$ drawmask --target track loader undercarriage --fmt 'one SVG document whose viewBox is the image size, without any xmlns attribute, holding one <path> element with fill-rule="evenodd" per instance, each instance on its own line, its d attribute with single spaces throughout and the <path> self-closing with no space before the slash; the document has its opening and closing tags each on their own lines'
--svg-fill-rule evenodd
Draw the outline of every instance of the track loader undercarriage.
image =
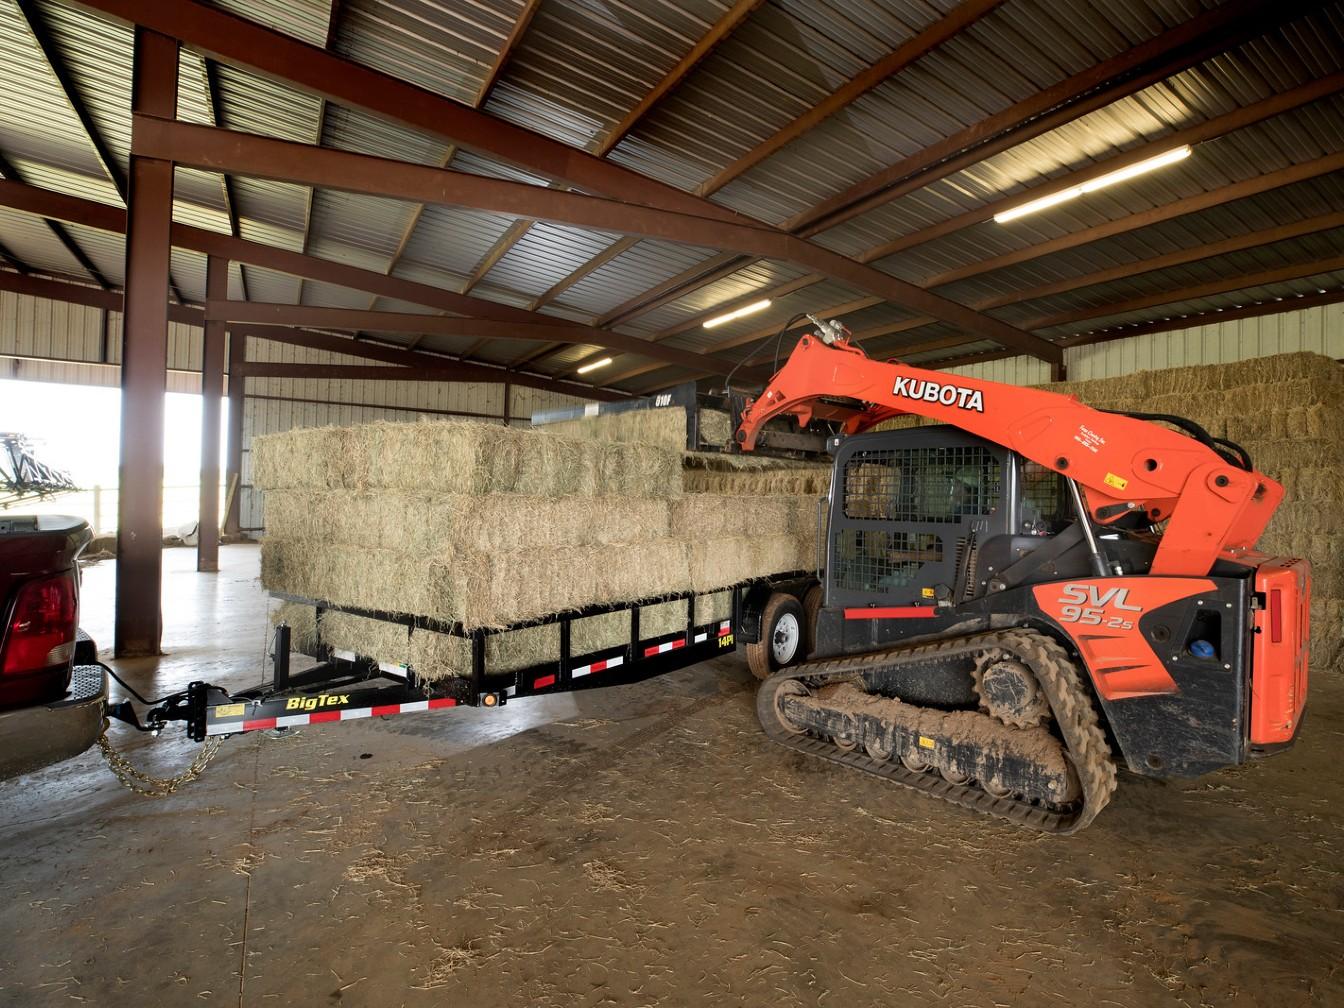
<svg viewBox="0 0 1344 1008">
<path fill-rule="evenodd" d="M 780 671 L 761 685 L 756 708 L 764 729 L 773 740 L 795 750 L 824 757 L 969 808 L 1045 832 L 1065 835 L 1086 827 L 1107 803 L 1115 787 L 1115 765 L 1088 693 L 1067 653 L 1050 638 L 1030 630 L 1005 630 L 912 645 L 859 656 L 817 661 Z M 912 704 L 884 693 L 884 684 L 899 680 L 903 668 L 933 662 L 961 664 L 969 661 L 978 669 L 1013 663 L 1026 670 L 1048 709 L 1048 716 L 1027 727 L 1016 726 L 982 710 L 945 710 Z"/>
</svg>

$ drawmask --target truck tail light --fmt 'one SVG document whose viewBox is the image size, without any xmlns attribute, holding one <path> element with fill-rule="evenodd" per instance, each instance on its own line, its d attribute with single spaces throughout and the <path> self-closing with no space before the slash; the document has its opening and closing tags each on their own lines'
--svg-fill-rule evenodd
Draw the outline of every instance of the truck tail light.
<svg viewBox="0 0 1344 1008">
<path fill-rule="evenodd" d="M 4 639 L 4 649 L 0 661 L 0 677 L 26 675 L 69 664 L 73 656 L 77 630 L 77 593 L 73 574 L 69 572 L 30 581 L 20 587 Z"/>
</svg>

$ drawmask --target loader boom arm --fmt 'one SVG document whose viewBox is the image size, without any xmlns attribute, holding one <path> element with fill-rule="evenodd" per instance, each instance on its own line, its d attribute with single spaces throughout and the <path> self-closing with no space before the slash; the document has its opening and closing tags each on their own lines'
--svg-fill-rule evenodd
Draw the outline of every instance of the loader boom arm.
<svg viewBox="0 0 1344 1008">
<path fill-rule="evenodd" d="M 740 450 L 753 451 L 765 423 L 780 416 L 794 416 L 803 427 L 814 420 L 834 422 L 849 436 L 896 416 L 912 414 L 951 424 L 1076 481 L 1085 492 L 1087 507 L 1096 522 L 1106 524 L 1141 509 L 1151 523 L 1167 522 L 1151 568 L 1151 574 L 1206 576 L 1221 553 L 1251 550 L 1283 497 L 1283 486 L 1261 473 L 1243 470 L 1200 441 L 1159 424 L 1091 408 L 1065 394 L 924 370 L 894 361 L 873 361 L 845 338 L 825 340 L 812 334 L 804 337 L 761 395 L 747 404 L 736 437 Z"/>
</svg>

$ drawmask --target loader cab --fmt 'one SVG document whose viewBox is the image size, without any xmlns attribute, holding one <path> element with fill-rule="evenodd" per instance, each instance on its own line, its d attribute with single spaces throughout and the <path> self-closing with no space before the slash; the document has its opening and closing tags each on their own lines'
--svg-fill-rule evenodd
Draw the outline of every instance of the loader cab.
<svg viewBox="0 0 1344 1008">
<path fill-rule="evenodd" d="M 1031 545 L 1060 531 L 1071 520 L 1061 478 L 1054 472 L 1025 461 L 1010 450 L 948 426 L 926 426 L 904 430 L 869 433 L 844 440 L 836 452 L 828 538 L 826 606 L 831 607 L 878 607 L 907 611 L 918 618 L 921 608 L 959 604 L 985 593 L 984 552 L 1014 543 Z"/>
</svg>

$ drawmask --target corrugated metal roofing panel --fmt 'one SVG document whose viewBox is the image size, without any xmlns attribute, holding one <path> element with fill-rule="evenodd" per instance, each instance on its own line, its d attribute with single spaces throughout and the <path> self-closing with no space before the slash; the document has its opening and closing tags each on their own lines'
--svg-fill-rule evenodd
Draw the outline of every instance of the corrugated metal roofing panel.
<svg viewBox="0 0 1344 1008">
<path fill-rule="evenodd" d="M 171 275 L 184 297 L 193 302 L 201 302 L 205 301 L 206 256 L 195 252 L 174 248 L 171 254 L 170 267 Z"/>
<path fill-rule="evenodd" d="M 303 304 L 311 306 L 346 308 L 363 310 L 368 309 L 373 298 L 372 294 L 337 285 L 308 280 L 303 284 Z"/>
<path fill-rule="evenodd" d="M 402 266 L 418 263 L 455 278 L 454 287 L 458 287 L 480 259 L 494 244 L 511 223 L 511 219 L 491 214 L 451 207 L 427 206 L 406 248 L 396 272 L 403 276 Z"/>
<path fill-rule="evenodd" d="M 570 307 L 600 315 L 711 256 L 710 251 L 651 240 L 641 242 L 566 290 L 558 300 Z M 634 328 L 646 328 L 637 324 Z"/>
<path fill-rule="evenodd" d="M 109 177 L 105 174 L 91 175 L 76 172 L 64 167 L 31 160 L 27 158 L 11 157 L 11 161 L 25 183 L 119 207 L 122 205 L 120 197 Z"/>
<path fill-rule="evenodd" d="M 133 34 L 130 26 L 110 21 L 52 0 L 38 0 L 38 6 L 77 86 L 86 107 L 99 132 L 125 172 L 129 160 L 131 121 L 130 105 Z"/>
<path fill-rule="evenodd" d="M 7 1 L 0 5 L 0 96 L 0 152 L 12 160 L 23 158 L 54 165 L 88 175 L 102 175 L 102 169 L 93 148 L 16 5 Z"/>
<path fill-rule="evenodd" d="M 681 324 L 690 317 L 759 292 L 763 295 L 771 288 L 798 278 L 804 271 L 795 265 L 777 261 L 764 260 L 755 262 L 713 283 L 697 289 L 685 297 L 661 307 L 640 317 L 641 324 L 659 332 L 667 331 Z"/>
<path fill-rule="evenodd" d="M 123 286 L 125 277 L 124 272 L 125 239 L 124 235 L 97 230 L 73 223 L 67 223 L 63 225 L 83 252 L 94 264 L 106 279 L 115 286 Z M 81 275 L 83 271 L 79 270 L 77 275 Z"/>
<path fill-rule="evenodd" d="M 300 287 L 300 279 L 289 275 L 249 265 L 246 269 L 249 296 L 252 301 L 288 304 L 296 303 Z M 231 271 L 230 284 L 230 297 L 242 297 L 242 289 L 238 282 L 236 265 Z"/>
<path fill-rule="evenodd" d="M 41 218 L 0 206 L 0 240 L 8 251 L 28 267 L 37 271 L 58 273 L 79 277 L 86 276 L 84 269 L 57 239 Z"/>
<path fill-rule="evenodd" d="M 397 249 L 402 235 L 411 221 L 416 205 L 409 202 L 332 190 L 317 190 L 314 196 L 311 216 L 309 248 L 316 254 L 332 256 L 338 249 L 347 248 L 362 267 L 385 271 Z"/>
<path fill-rule="evenodd" d="M 540 295 L 589 259 L 611 245 L 616 239 L 603 234 L 538 222 L 487 274 L 488 281 L 533 296 Z"/>
<path fill-rule="evenodd" d="M 356 109 L 329 104 L 325 118 L 322 141 L 324 146 L 346 151 L 440 167 L 448 154 L 450 145 L 444 140 Z"/>
<path fill-rule="evenodd" d="M 723 0 L 689 0 L 679 3 L 642 3 L 637 0 L 550 0 L 542 4 L 485 107 L 491 114 L 584 149 L 594 147 L 645 94 L 649 93 L 725 12 L 729 4 Z"/>
<path fill-rule="evenodd" d="M 262 24 L 316 46 L 323 47 L 326 39 L 331 0 L 210 0 L 214 5 L 246 19 Z"/>
<path fill-rule="evenodd" d="M 232 66 L 219 64 L 217 70 L 224 127 L 301 143 L 313 143 L 316 138 L 320 99 L 280 83 Z"/>
<path fill-rule="evenodd" d="M 473 103 L 524 6 L 524 0 L 478 0 L 472 3 L 446 4 L 429 0 L 347 0 L 341 5 L 335 50 L 347 58 L 469 105 Z"/>
<path fill-rule="evenodd" d="M 234 176 L 232 181 L 240 219 L 241 237 L 295 251 L 302 251 L 308 188 L 302 186 L 279 182 Z"/>
<path fill-rule="evenodd" d="M 226 210 L 221 176 L 211 173 L 188 168 L 177 167 L 174 172 L 174 219 L 191 225 L 225 233 L 230 232 L 230 224 Z"/>
</svg>

